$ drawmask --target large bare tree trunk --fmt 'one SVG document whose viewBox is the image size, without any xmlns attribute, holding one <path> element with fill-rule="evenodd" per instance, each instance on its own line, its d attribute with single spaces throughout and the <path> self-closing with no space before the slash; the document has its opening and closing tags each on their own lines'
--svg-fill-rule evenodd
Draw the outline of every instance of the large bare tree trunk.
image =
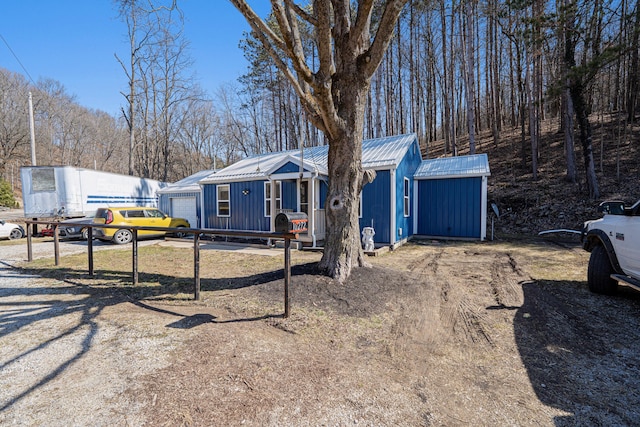
<svg viewBox="0 0 640 427">
<path fill-rule="evenodd" d="M 463 32 L 465 40 L 465 58 L 466 92 L 465 90 L 466 98 L 467 124 L 469 139 L 469 154 L 475 154 L 475 105 L 476 101 L 475 96 L 474 55 L 474 44 L 473 40 L 475 36 L 474 33 L 472 0 L 465 0 L 464 11 L 464 30 Z"/>
<path fill-rule="evenodd" d="M 567 80 L 567 86 L 573 106 L 575 110 L 576 117 L 580 131 L 580 138 L 583 154 L 583 159 L 589 195 L 591 199 L 598 199 L 600 196 L 595 169 L 593 154 L 592 131 L 588 116 L 588 106 L 585 100 L 585 87 L 584 80 L 585 76 L 575 72 L 576 63 L 575 60 L 575 53 L 576 49 L 575 42 L 576 33 L 575 28 L 575 24 L 572 5 L 566 9 L 570 12 L 566 14 L 564 24 L 565 35 L 564 36 L 565 49 L 564 56 L 564 66 L 568 73 Z"/>
<path fill-rule="evenodd" d="M 531 67 L 527 62 L 526 67 L 526 74 L 525 81 L 527 93 L 527 100 L 529 115 L 529 130 L 531 145 L 531 158 L 532 176 L 533 180 L 537 180 L 538 176 L 538 134 L 537 132 L 538 128 L 537 124 L 539 120 L 538 113 L 535 103 L 534 96 L 535 92 L 534 90 L 535 86 L 531 81 Z"/>
<path fill-rule="evenodd" d="M 593 154 L 592 131 L 587 111 L 587 107 L 584 98 L 584 89 L 580 82 L 574 82 L 571 88 L 571 94 L 580 131 L 580 138 L 582 146 L 584 164 L 590 200 L 597 200 L 600 196 L 595 170 L 595 166 Z"/>
<path fill-rule="evenodd" d="M 296 91 L 312 123 L 325 134 L 329 142 L 328 174 L 329 178 L 326 212 L 327 218 L 327 235 L 320 269 L 342 282 L 348 278 L 353 267 L 365 265 L 359 236 L 358 217 L 358 198 L 363 185 L 373 179 L 370 174 L 363 174 L 368 178 L 363 181 L 362 158 L 362 144 L 365 106 L 372 76 L 381 64 L 390 42 L 401 11 L 408 0 L 387 0 L 383 2 L 364 0 L 354 4 L 349 0 L 313 0 L 310 12 L 296 5 L 292 0 L 270 0 L 278 30 L 277 34 L 250 8 L 246 0 L 230 0 L 249 22 L 257 38 Z M 302 25 L 314 27 L 308 34 L 313 34 L 319 63 L 316 67 L 308 62 L 300 29 Z M 371 20 L 376 6 L 381 12 L 375 31 L 371 32 Z"/>
<path fill-rule="evenodd" d="M 127 111 L 123 111 L 123 115 L 127 123 L 129 134 L 128 174 L 133 176 L 135 172 L 135 121 L 136 85 L 137 79 L 136 72 L 139 60 L 139 52 L 141 48 L 137 41 L 137 35 L 139 31 L 138 21 L 141 11 L 137 9 L 135 0 L 120 0 L 120 16 L 127 24 L 129 46 L 130 50 L 128 64 L 116 56 L 127 76 L 128 80 L 128 93 L 124 95 L 127 102 Z"/>
<path fill-rule="evenodd" d="M 337 139 L 330 142 L 328 156 L 329 171 L 330 179 L 325 210 L 327 229 L 324 252 L 319 267 L 329 275 L 341 281 L 345 280 L 354 266 L 368 266 L 360 242 L 360 233 L 358 215 L 359 197 L 363 184 L 362 155 L 362 136 L 363 124 L 360 99 L 367 96 L 368 88 L 361 89 L 362 85 L 355 84 L 346 84 L 343 88 L 345 97 L 356 100 L 350 110 L 344 112 L 345 125 L 351 128 L 341 132 Z"/>
<path fill-rule="evenodd" d="M 443 124 L 445 140 L 444 147 L 445 154 L 448 154 L 450 150 L 452 137 L 451 114 L 451 110 L 450 103 L 452 102 L 449 91 L 449 73 L 453 73 L 453 70 L 449 70 L 447 63 L 447 56 L 449 51 L 447 47 L 447 40 L 448 36 L 447 31 L 447 22 L 446 15 L 445 0 L 440 0 L 440 10 L 441 26 L 442 30 L 441 34 L 442 40 L 442 48 L 443 80 L 443 88 L 442 92 L 443 100 L 444 120 Z"/>
<path fill-rule="evenodd" d="M 570 90 L 566 88 L 563 92 L 562 105 L 562 109 L 564 125 L 564 133 L 565 137 L 564 144 L 567 167 L 566 180 L 573 183 L 577 182 L 575 159 L 574 125 L 573 117 L 574 115 L 574 110 Z"/>
<path fill-rule="evenodd" d="M 634 124 L 638 97 L 638 93 L 640 89 L 639 50 L 639 45 L 640 31 L 637 29 L 640 24 L 640 2 L 637 2 L 635 12 L 635 26 L 632 35 L 630 50 L 631 52 L 631 60 L 629 77 L 629 81 L 626 106 L 627 110 L 627 120 L 632 124 Z"/>
</svg>

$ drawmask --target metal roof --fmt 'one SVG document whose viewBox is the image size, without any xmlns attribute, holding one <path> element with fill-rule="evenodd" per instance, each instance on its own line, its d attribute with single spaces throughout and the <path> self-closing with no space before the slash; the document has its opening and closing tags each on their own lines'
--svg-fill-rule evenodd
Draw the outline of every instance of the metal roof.
<svg viewBox="0 0 640 427">
<path fill-rule="evenodd" d="M 490 171 L 487 154 L 471 155 L 423 160 L 414 175 L 415 179 L 443 178 L 462 177 L 478 177 L 491 175 Z"/>
<path fill-rule="evenodd" d="M 384 166 L 393 167 L 397 167 L 414 141 L 418 150 L 417 139 L 416 134 L 407 134 L 367 140 L 363 141 L 363 168 L 367 169 L 374 168 L 379 168 Z"/>
<path fill-rule="evenodd" d="M 327 161 L 328 155 L 328 146 L 304 148 L 302 155 L 299 150 L 294 150 L 256 155 L 241 160 L 223 169 L 204 177 L 200 182 L 204 184 L 217 182 L 265 179 L 289 160 L 300 165 L 301 158 L 305 169 L 315 171 L 322 175 L 328 175 Z M 415 134 L 401 135 L 367 140 L 363 141 L 363 168 L 370 169 L 385 167 L 397 167 L 410 146 L 415 142 L 417 148 L 417 138 Z"/>
<path fill-rule="evenodd" d="M 199 181 L 215 172 L 212 170 L 204 170 L 199 172 L 198 172 L 169 185 L 160 190 L 157 191 L 158 194 L 162 194 L 184 192 L 199 192 L 200 190 Z"/>
</svg>

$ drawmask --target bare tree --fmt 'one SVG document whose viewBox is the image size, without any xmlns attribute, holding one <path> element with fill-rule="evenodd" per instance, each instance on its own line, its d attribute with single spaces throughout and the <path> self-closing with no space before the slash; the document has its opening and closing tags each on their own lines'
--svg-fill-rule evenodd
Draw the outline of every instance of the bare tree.
<svg viewBox="0 0 640 427">
<path fill-rule="evenodd" d="M 128 93 L 122 93 L 127 102 L 127 111 L 123 110 L 122 112 L 127 122 L 129 133 L 129 147 L 128 170 L 129 175 L 133 175 L 135 171 L 134 155 L 135 145 L 135 128 L 134 124 L 135 118 L 136 87 L 137 77 L 136 73 L 140 59 L 139 53 L 148 41 L 150 34 L 149 30 L 142 31 L 138 21 L 141 19 L 141 10 L 138 6 L 135 0 L 119 0 L 119 11 L 121 19 L 123 19 L 127 25 L 129 46 L 129 60 L 127 61 L 116 56 L 128 79 Z"/>
<path fill-rule="evenodd" d="M 476 111 L 475 106 L 476 100 L 475 87 L 474 64 L 475 53 L 474 50 L 474 17 L 472 0 L 464 0 L 464 12 L 463 29 L 465 56 L 465 86 L 467 122 L 467 127 L 469 138 L 469 154 L 475 154 L 475 121 Z"/>
<path fill-rule="evenodd" d="M 272 9 L 277 21 L 278 33 L 272 30 L 250 7 L 245 0 L 230 0 L 245 17 L 281 72 L 285 74 L 299 96 L 311 122 L 324 133 L 329 142 L 328 165 L 330 179 L 327 199 L 327 235 L 320 269 L 342 282 L 349 276 L 353 267 L 367 265 L 360 243 L 358 220 L 358 198 L 363 186 L 374 177 L 362 171 L 362 146 L 365 107 L 372 77 L 382 60 L 392 37 L 394 28 L 402 9 L 408 0 L 388 0 L 381 3 L 380 19 L 375 29 L 371 28 L 372 15 L 376 2 L 372 0 L 359 1 L 354 11 L 350 0 L 313 0 L 311 12 L 307 12 L 291 0 L 271 0 Z M 318 62 L 316 68 L 311 69 L 304 51 L 300 28 L 301 24 L 313 26 Z"/>
<path fill-rule="evenodd" d="M 14 161 L 22 161 L 28 158 L 29 146 L 29 140 L 28 108 L 27 101 L 28 85 L 23 77 L 0 68 L 0 177 L 4 174 L 6 168 L 9 162 Z"/>
</svg>

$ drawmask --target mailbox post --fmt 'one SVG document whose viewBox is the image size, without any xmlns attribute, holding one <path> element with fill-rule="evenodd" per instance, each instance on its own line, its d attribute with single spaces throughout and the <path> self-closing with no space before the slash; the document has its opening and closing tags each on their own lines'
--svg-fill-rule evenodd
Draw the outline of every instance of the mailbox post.
<svg viewBox="0 0 640 427">
<path fill-rule="evenodd" d="M 302 212 L 284 212 L 278 214 L 275 219 L 275 231 L 278 233 L 294 233 L 292 234 L 302 233 L 307 231 L 308 218 L 306 214 Z M 284 276 L 285 290 L 284 288 L 285 310 L 284 317 L 288 319 L 290 312 L 289 305 L 290 295 L 289 289 L 291 265 L 290 256 L 290 238 L 285 238 L 285 263 Z"/>
</svg>

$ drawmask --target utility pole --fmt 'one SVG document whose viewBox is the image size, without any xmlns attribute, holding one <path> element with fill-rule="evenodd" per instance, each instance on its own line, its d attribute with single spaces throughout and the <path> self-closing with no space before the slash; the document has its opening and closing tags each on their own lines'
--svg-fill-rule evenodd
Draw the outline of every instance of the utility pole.
<svg viewBox="0 0 640 427">
<path fill-rule="evenodd" d="M 31 151 L 31 160 L 32 166 L 36 166 L 36 160 L 35 139 L 34 118 L 33 113 L 33 109 L 32 94 L 30 91 L 28 94 L 29 111 L 30 127 Z"/>
</svg>

